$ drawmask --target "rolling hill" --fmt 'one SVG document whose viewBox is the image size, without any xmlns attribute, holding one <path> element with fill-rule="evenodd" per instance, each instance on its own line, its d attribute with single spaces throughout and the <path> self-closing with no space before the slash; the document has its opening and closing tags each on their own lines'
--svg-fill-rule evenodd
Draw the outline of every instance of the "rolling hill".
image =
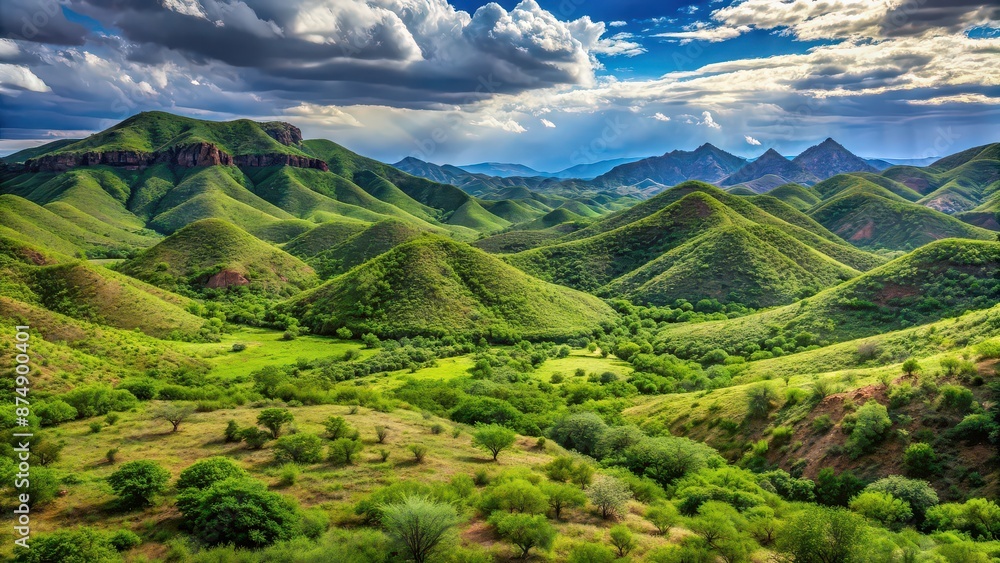
<svg viewBox="0 0 1000 563">
<path fill-rule="evenodd" d="M 422 232 L 399 220 L 389 219 L 367 226 L 351 223 L 325 223 L 294 239 L 284 246 L 285 250 L 291 254 L 299 257 L 315 269 L 323 279 L 346 271 L 413 239 L 418 238 Z"/>
<path fill-rule="evenodd" d="M 768 195 L 780 200 L 789 205 L 801 211 L 806 211 L 821 201 L 821 198 L 816 194 L 814 190 L 795 184 L 786 184 L 769 191 Z"/>
<path fill-rule="evenodd" d="M 588 334 L 602 321 L 614 317 L 611 309 L 595 297 L 535 279 L 483 252 L 464 244 L 433 235 L 425 236 L 400 246 L 287 302 L 284 307 L 317 333 L 330 334 L 340 327 L 346 327 L 357 333 L 371 332 L 384 337 L 457 334 L 483 337 L 496 341 L 509 341 L 519 336 L 535 339 L 561 339 Z"/>
<path fill-rule="evenodd" d="M 740 318 L 688 326 L 669 327 L 659 335 L 667 350 L 685 357 L 697 357 L 714 348 L 720 348 L 734 354 L 750 355 L 754 351 L 780 345 L 774 338 L 783 336 L 781 342 L 789 341 L 799 332 L 809 332 L 820 345 L 856 339 L 927 323 L 971 310 L 990 307 L 1000 299 L 1000 284 L 995 275 L 1000 265 L 1000 243 L 957 239 L 949 239 L 932 243 L 836 287 L 824 291 L 797 304 Z"/>
<path fill-rule="evenodd" d="M 832 195 L 810 210 L 810 216 L 831 231 L 859 247 L 904 250 L 912 249 L 936 240 L 955 237 L 989 240 L 995 240 L 995 233 L 963 222 L 955 218 L 925 206 L 910 202 L 895 194 L 862 178 L 851 176 L 838 176 L 826 182 L 835 181 L 841 186 L 835 191 L 823 192 Z"/>
<path fill-rule="evenodd" d="M 271 294 L 288 295 L 314 285 L 317 280 L 314 270 L 300 260 L 273 246 L 260 240 L 233 224 L 220 219 L 205 219 L 190 224 L 120 266 L 121 272 L 173 291 L 184 286 L 196 289 L 211 289 L 245 285 Z"/>
<path fill-rule="evenodd" d="M 619 227 L 598 232 L 588 237 L 522 252 L 508 257 L 512 264 L 543 279 L 608 296 L 622 295 L 643 303 L 666 304 L 680 298 L 691 300 L 714 298 L 724 302 L 738 302 L 757 307 L 790 302 L 801 296 L 857 275 L 858 271 L 822 253 L 818 248 L 846 250 L 847 246 L 780 219 L 749 203 L 713 187 L 690 182 L 686 188 L 679 187 L 657 196 L 663 202 L 644 202 L 648 208 L 662 207 Z M 747 263 L 747 268 L 735 276 L 732 269 Z M 800 240 L 797 236 L 814 243 L 816 248 Z M 788 213 L 797 213 L 793 208 L 783 206 Z M 739 210 L 729 207 L 729 202 L 739 206 Z"/>
</svg>

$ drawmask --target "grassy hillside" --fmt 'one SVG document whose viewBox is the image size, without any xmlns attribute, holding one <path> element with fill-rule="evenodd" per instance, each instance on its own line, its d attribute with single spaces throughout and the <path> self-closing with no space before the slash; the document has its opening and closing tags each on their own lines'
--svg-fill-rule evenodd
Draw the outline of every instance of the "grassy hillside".
<svg viewBox="0 0 1000 563">
<path fill-rule="evenodd" d="M 847 191 L 858 190 L 852 193 L 844 193 L 814 208 L 810 213 L 811 217 L 830 230 L 859 247 L 909 250 L 939 239 L 957 237 L 987 240 L 995 240 L 995 233 L 966 223 L 937 211 L 920 205 L 868 192 L 866 188 L 855 187 Z"/>
<path fill-rule="evenodd" d="M 612 216 L 566 238 L 577 238 L 581 232 L 600 232 L 583 240 L 572 240 L 521 252 L 508 258 L 511 263 L 543 279 L 608 296 L 622 294 L 647 303 L 666 304 L 678 298 L 693 300 L 715 298 L 758 306 L 786 303 L 856 275 L 858 270 L 837 259 L 841 257 L 870 269 L 881 262 L 877 257 L 858 252 L 801 213 L 775 199 L 764 196 L 758 201 L 783 219 L 746 200 L 710 187 L 691 185 L 679 187 L 637 206 L 645 208 L 636 213 L 635 208 Z M 619 223 L 622 215 L 643 217 L 631 223 L 603 233 L 604 222 Z M 761 267 L 757 273 L 748 265 L 743 276 L 731 277 L 727 271 L 744 262 Z M 805 269 L 791 268 L 798 273 L 782 278 L 781 272 L 798 262 Z"/>
<path fill-rule="evenodd" d="M 344 223 L 326 223 L 295 239 L 285 246 L 285 250 L 292 254 L 300 257 L 317 271 L 320 276 L 325 279 L 344 272 L 394 248 L 421 236 L 422 232 L 399 220 L 388 219 L 358 230 L 354 224 Z"/>
<path fill-rule="evenodd" d="M 74 143 L 59 147 L 48 154 L 122 151 L 132 151 L 149 154 L 175 147 L 204 143 L 214 144 L 224 151 L 232 155 L 269 154 L 280 154 L 305 155 L 301 150 L 278 142 L 266 132 L 266 125 L 245 119 L 227 122 L 217 122 L 194 119 L 162 112 L 143 112 L 132 117 L 107 130 Z"/>
<path fill-rule="evenodd" d="M 780 200 L 789 205 L 801 211 L 805 211 L 821 201 L 821 199 L 812 189 L 796 184 L 784 184 L 770 191 L 768 195 Z"/>
<path fill-rule="evenodd" d="M 312 269 L 300 260 L 273 246 L 258 239 L 236 226 L 221 219 L 208 219 L 192 223 L 120 266 L 122 272 L 165 288 L 172 289 L 188 286 L 193 288 L 226 287 L 233 285 L 248 285 L 252 288 L 259 288 L 269 293 L 288 294 L 315 285 L 316 277 Z"/>
<path fill-rule="evenodd" d="M 750 357 L 755 351 L 786 347 L 799 332 L 808 332 L 812 341 L 824 344 L 861 338 L 923 324 L 971 310 L 991 307 L 1000 297 L 1000 284 L 995 277 L 1000 261 L 1000 243 L 951 239 L 930 244 L 839 286 L 826 290 L 797 304 L 732 320 L 666 328 L 659 337 L 667 349 L 685 356 L 697 357 L 715 348 Z"/>
<path fill-rule="evenodd" d="M 527 338 L 564 338 L 590 333 L 601 321 L 613 317 L 611 310 L 596 298 L 537 280 L 472 247 L 435 236 L 427 235 L 389 252 L 296 298 L 287 304 L 287 309 L 301 318 L 303 323 L 319 333 L 330 333 L 343 325 L 356 333 L 371 332 L 381 336 L 395 336 L 419 334 L 453 334 L 478 335 L 497 340 L 505 340 L 517 335 Z"/>
</svg>

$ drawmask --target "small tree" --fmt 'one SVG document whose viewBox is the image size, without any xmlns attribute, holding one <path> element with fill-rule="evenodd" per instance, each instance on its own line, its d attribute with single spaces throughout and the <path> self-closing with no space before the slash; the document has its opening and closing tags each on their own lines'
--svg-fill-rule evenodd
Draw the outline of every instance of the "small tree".
<svg viewBox="0 0 1000 563">
<path fill-rule="evenodd" d="M 607 546 L 600 544 L 587 542 L 575 545 L 571 550 L 567 562 L 570 563 L 614 563 L 616 559 L 614 552 Z"/>
<path fill-rule="evenodd" d="M 540 514 L 545 512 L 549 505 L 545 494 L 536 486 L 525 479 L 517 478 L 501 482 L 493 486 L 484 494 L 481 506 L 484 512 L 488 513 L 499 510 L 514 513 Z"/>
<path fill-rule="evenodd" d="M 376 425 L 375 430 L 377 443 L 381 444 L 384 443 L 388 435 L 388 429 L 384 426 L 380 425 Z"/>
<path fill-rule="evenodd" d="M 255 427 L 251 427 L 240 430 L 240 436 L 248 449 L 257 450 L 261 449 L 271 437 L 271 433 L 268 432 Z"/>
<path fill-rule="evenodd" d="M 337 416 L 330 416 L 323 423 L 325 428 L 327 437 L 331 440 L 336 440 L 340 438 L 353 438 L 357 431 L 349 425 L 343 417 Z"/>
<path fill-rule="evenodd" d="M 195 405 L 191 403 L 171 402 L 164 402 L 157 406 L 153 411 L 152 415 L 154 419 L 161 419 L 169 422 L 172 426 L 172 432 L 176 432 L 182 422 L 191 416 L 195 411 Z"/>
<path fill-rule="evenodd" d="M 510 514 L 501 512 L 497 512 L 490 516 L 489 521 L 495 528 L 498 534 L 509 541 L 521 550 L 521 558 L 526 559 L 531 549 L 536 548 L 546 550 L 550 549 L 557 532 L 544 516 L 519 513 Z"/>
<path fill-rule="evenodd" d="M 856 421 L 848 442 L 853 457 L 868 453 L 873 447 L 884 439 L 886 433 L 893 423 L 888 415 L 887 408 L 874 400 L 870 400 L 856 411 Z"/>
<path fill-rule="evenodd" d="M 619 557 L 626 557 L 636 546 L 636 542 L 630 529 L 626 525 L 619 524 L 611 528 L 609 533 L 611 543 L 618 551 Z"/>
<path fill-rule="evenodd" d="M 626 503 L 632 498 L 632 494 L 627 485 L 618 479 L 611 477 L 603 477 L 596 481 L 589 489 L 587 493 L 590 500 L 599 510 L 604 519 L 617 515 L 623 510 Z"/>
<path fill-rule="evenodd" d="M 232 419 L 228 421 L 224 434 L 224 442 L 229 443 L 238 442 L 243 439 L 240 435 L 241 429 L 236 421 Z"/>
<path fill-rule="evenodd" d="M 257 423 L 265 428 L 271 433 L 272 437 L 276 439 L 280 437 L 283 426 L 292 422 L 295 418 L 289 410 L 280 408 L 268 408 L 260 412 L 257 419 Z"/>
<path fill-rule="evenodd" d="M 336 334 L 338 338 L 345 340 L 350 340 L 353 336 L 353 332 L 346 327 L 341 327 L 336 330 Z"/>
<path fill-rule="evenodd" d="M 176 485 L 178 490 L 184 490 L 190 488 L 202 490 L 218 482 L 231 478 L 242 478 L 247 476 L 247 472 L 231 460 L 224 457 L 210 457 L 196 462 L 181 472 Z"/>
<path fill-rule="evenodd" d="M 15 548 L 15 560 L 19 563 L 48 563 L 52 562 L 69 563 L 112 562 L 122 560 L 111 540 L 111 536 L 89 527 L 80 528 L 60 530 L 32 537 L 29 550 L 19 547 Z"/>
<path fill-rule="evenodd" d="M 777 399 L 777 394 L 771 386 L 765 383 L 763 383 L 751 388 L 747 393 L 747 416 L 750 418 L 766 418 L 770 412 L 773 401 Z"/>
<path fill-rule="evenodd" d="M 679 518 L 679 512 L 673 504 L 666 503 L 662 503 L 649 507 L 645 514 L 645 518 L 654 525 L 660 534 L 667 535 L 672 527 L 676 524 Z"/>
<path fill-rule="evenodd" d="M 851 510 L 865 517 L 886 527 L 894 528 L 901 525 L 912 518 L 912 511 L 908 503 L 890 494 L 876 491 L 866 491 L 855 497 L 848 506 Z"/>
<path fill-rule="evenodd" d="M 516 439 L 516 434 L 512 431 L 502 426 L 495 424 L 481 425 L 477 427 L 473 435 L 473 445 L 485 450 L 491 454 L 495 462 L 500 452 L 511 447 L 514 443 Z"/>
<path fill-rule="evenodd" d="M 903 372 L 908 376 L 912 376 L 921 370 L 921 367 L 919 363 L 916 359 L 910 358 L 903 363 L 902 368 Z"/>
<path fill-rule="evenodd" d="M 903 461 L 908 473 L 914 476 L 925 476 L 934 473 L 937 469 L 937 456 L 932 446 L 928 443 L 918 442 L 909 445 L 904 453 Z"/>
<path fill-rule="evenodd" d="M 811 506 L 792 519 L 778 538 L 778 549 L 782 552 L 791 555 L 796 563 L 822 563 L 834 561 L 850 561 L 859 560 L 866 542 L 867 526 L 863 518 L 844 509 Z"/>
<path fill-rule="evenodd" d="M 458 520 L 455 509 L 449 504 L 436 502 L 423 497 L 407 496 L 401 502 L 387 504 L 382 507 L 380 520 L 388 535 L 403 548 L 416 563 L 424 563 L 437 549 L 448 532 L 454 527 Z"/>
<path fill-rule="evenodd" d="M 123 508 L 137 508 L 151 505 L 154 497 L 165 489 L 170 476 L 169 472 L 157 463 L 147 460 L 140 460 L 126 463 L 108 477 L 108 481 L 113 491 L 119 498 L 119 502 Z"/>
<path fill-rule="evenodd" d="M 328 457 L 330 462 L 339 465 L 348 465 L 352 463 L 354 458 L 363 448 L 362 443 L 348 438 L 339 438 L 330 445 Z"/>
<path fill-rule="evenodd" d="M 587 498 L 583 491 L 577 487 L 572 485 L 561 483 L 544 483 L 541 488 L 544 495 L 548 497 L 548 503 L 556 520 L 560 519 L 563 508 L 577 507 L 582 507 L 586 505 Z"/>
<path fill-rule="evenodd" d="M 317 435 L 306 433 L 299 433 L 279 438 L 274 446 L 274 457 L 277 462 L 317 463 L 322 460 L 322 453 L 323 441 Z"/>
<path fill-rule="evenodd" d="M 419 463 L 422 463 L 426 456 L 427 451 L 427 447 L 421 444 L 411 444 L 408 448 L 414 457 L 415 461 Z"/>
</svg>

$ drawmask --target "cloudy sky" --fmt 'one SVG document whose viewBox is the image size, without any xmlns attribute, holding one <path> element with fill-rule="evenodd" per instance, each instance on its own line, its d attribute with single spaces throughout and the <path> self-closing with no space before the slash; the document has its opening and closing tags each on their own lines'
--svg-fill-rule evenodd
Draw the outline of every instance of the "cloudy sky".
<svg viewBox="0 0 1000 563">
<path fill-rule="evenodd" d="M 408 155 L 439 163 L 520 162 L 547 171 L 608 158 L 651 155 L 711 143 L 737 154 L 754 157 L 770 147 L 791 155 L 829 136 L 865 157 L 914 158 L 942 155 L 1000 139 L 1000 4 L 995 0 L 708 0 L 704 1 L 584 0 L 302 0 L 4 0 L 0 5 L 0 153 L 65 137 L 85 136 L 143 110 L 162 110 L 211 119 L 282 119 L 300 126 L 308 137 L 326 137 L 364 154 L 392 162 Z"/>
</svg>

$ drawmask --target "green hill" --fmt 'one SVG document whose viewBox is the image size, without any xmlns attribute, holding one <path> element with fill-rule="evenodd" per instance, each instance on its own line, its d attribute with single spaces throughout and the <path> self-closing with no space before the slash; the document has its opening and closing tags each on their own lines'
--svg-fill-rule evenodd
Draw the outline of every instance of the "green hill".
<svg viewBox="0 0 1000 563">
<path fill-rule="evenodd" d="M 768 192 L 768 195 L 780 200 L 789 205 L 801 211 L 805 211 L 812 207 L 822 200 L 812 189 L 793 183 L 788 183 L 780 186 Z"/>
<path fill-rule="evenodd" d="M 304 260 L 317 255 L 330 248 L 340 244 L 350 237 L 364 230 L 371 224 L 351 219 L 343 218 L 337 220 L 324 222 L 299 235 L 284 245 L 283 249 L 287 252 Z"/>
<path fill-rule="evenodd" d="M 992 307 L 1000 298 L 1000 281 L 995 277 L 1000 265 L 1000 243 L 955 239 L 948 239 L 931 243 L 876 269 L 836 287 L 827 290 L 796 304 L 736 319 L 692 325 L 674 325 L 663 330 L 658 337 L 668 351 L 687 357 L 698 357 L 711 349 L 720 348 L 730 353 L 747 355 L 761 349 L 768 351 L 792 342 L 798 333 L 808 332 L 812 341 L 823 345 L 862 338 L 926 323 L 960 314 L 964 311 Z"/>
<path fill-rule="evenodd" d="M 357 230 L 355 224 L 337 223 L 325 224 L 295 239 L 285 246 L 285 250 L 292 254 L 300 257 L 317 271 L 323 279 L 346 271 L 394 248 L 421 236 L 422 232 L 399 220 L 388 219 Z"/>
<path fill-rule="evenodd" d="M 76 153 L 126 151 L 149 154 L 165 151 L 172 148 L 205 143 L 213 144 L 231 155 L 283 154 L 305 156 L 301 150 L 280 142 L 268 133 L 281 127 L 281 123 L 260 123 L 244 119 L 227 122 L 216 122 L 189 118 L 162 112 L 142 112 L 106 130 L 74 143 L 59 147 L 46 154 L 71 154 Z"/>
<path fill-rule="evenodd" d="M 513 224 L 517 224 L 529 222 L 539 217 L 543 212 L 535 208 L 515 200 L 505 200 L 495 201 L 481 200 L 480 203 L 487 211 Z"/>
<path fill-rule="evenodd" d="M 645 218 L 617 229 L 588 238 L 527 251 L 508 257 L 511 263 L 543 279 L 608 296 L 623 295 L 644 303 L 665 304 L 682 297 L 694 301 L 702 298 L 716 298 L 722 301 L 736 301 L 757 307 L 785 303 L 857 275 L 857 271 L 844 265 L 801 242 L 777 226 L 752 222 L 708 193 L 693 191 L 676 202 Z"/>
<path fill-rule="evenodd" d="M 122 272 L 168 289 L 184 286 L 195 288 L 216 288 L 247 284 L 252 288 L 259 288 L 268 293 L 288 295 L 316 284 L 316 276 L 312 269 L 300 260 L 273 246 L 258 239 L 236 226 L 221 219 L 207 219 L 192 223 L 120 266 Z"/>
<path fill-rule="evenodd" d="M 285 307 L 315 332 L 328 334 L 345 325 L 356 333 L 370 332 L 383 336 L 459 334 L 505 341 L 520 336 L 531 339 L 558 339 L 588 334 L 602 321 L 614 315 L 598 298 L 536 280 L 491 256 L 470 246 L 433 235 L 425 235 L 419 239 L 398 247 L 288 302 Z"/>
<path fill-rule="evenodd" d="M 989 240 L 997 238 L 994 233 L 971 225 L 932 209 L 899 199 L 893 200 L 864 190 L 836 197 L 811 211 L 811 217 L 833 232 L 859 247 L 904 250 L 912 249 L 936 240 L 955 237 Z"/>
<path fill-rule="evenodd" d="M 61 148 L 79 141 L 81 139 L 61 139 L 35 147 L 18 151 L 0 159 L 0 162 L 9 163 L 22 163 L 39 155 L 55 151 Z"/>
<path fill-rule="evenodd" d="M 861 251 L 842 240 L 832 241 L 826 238 L 830 233 L 824 229 L 814 231 L 790 223 L 763 210 L 744 197 L 730 194 L 711 185 L 695 181 L 680 184 L 629 209 L 611 214 L 588 227 L 567 236 L 567 240 L 584 238 L 615 229 L 648 216 L 692 193 L 699 192 L 709 195 L 750 221 L 779 227 L 795 238 L 846 265 L 860 271 L 865 271 L 885 262 L 883 260 L 869 253 Z"/>
</svg>

